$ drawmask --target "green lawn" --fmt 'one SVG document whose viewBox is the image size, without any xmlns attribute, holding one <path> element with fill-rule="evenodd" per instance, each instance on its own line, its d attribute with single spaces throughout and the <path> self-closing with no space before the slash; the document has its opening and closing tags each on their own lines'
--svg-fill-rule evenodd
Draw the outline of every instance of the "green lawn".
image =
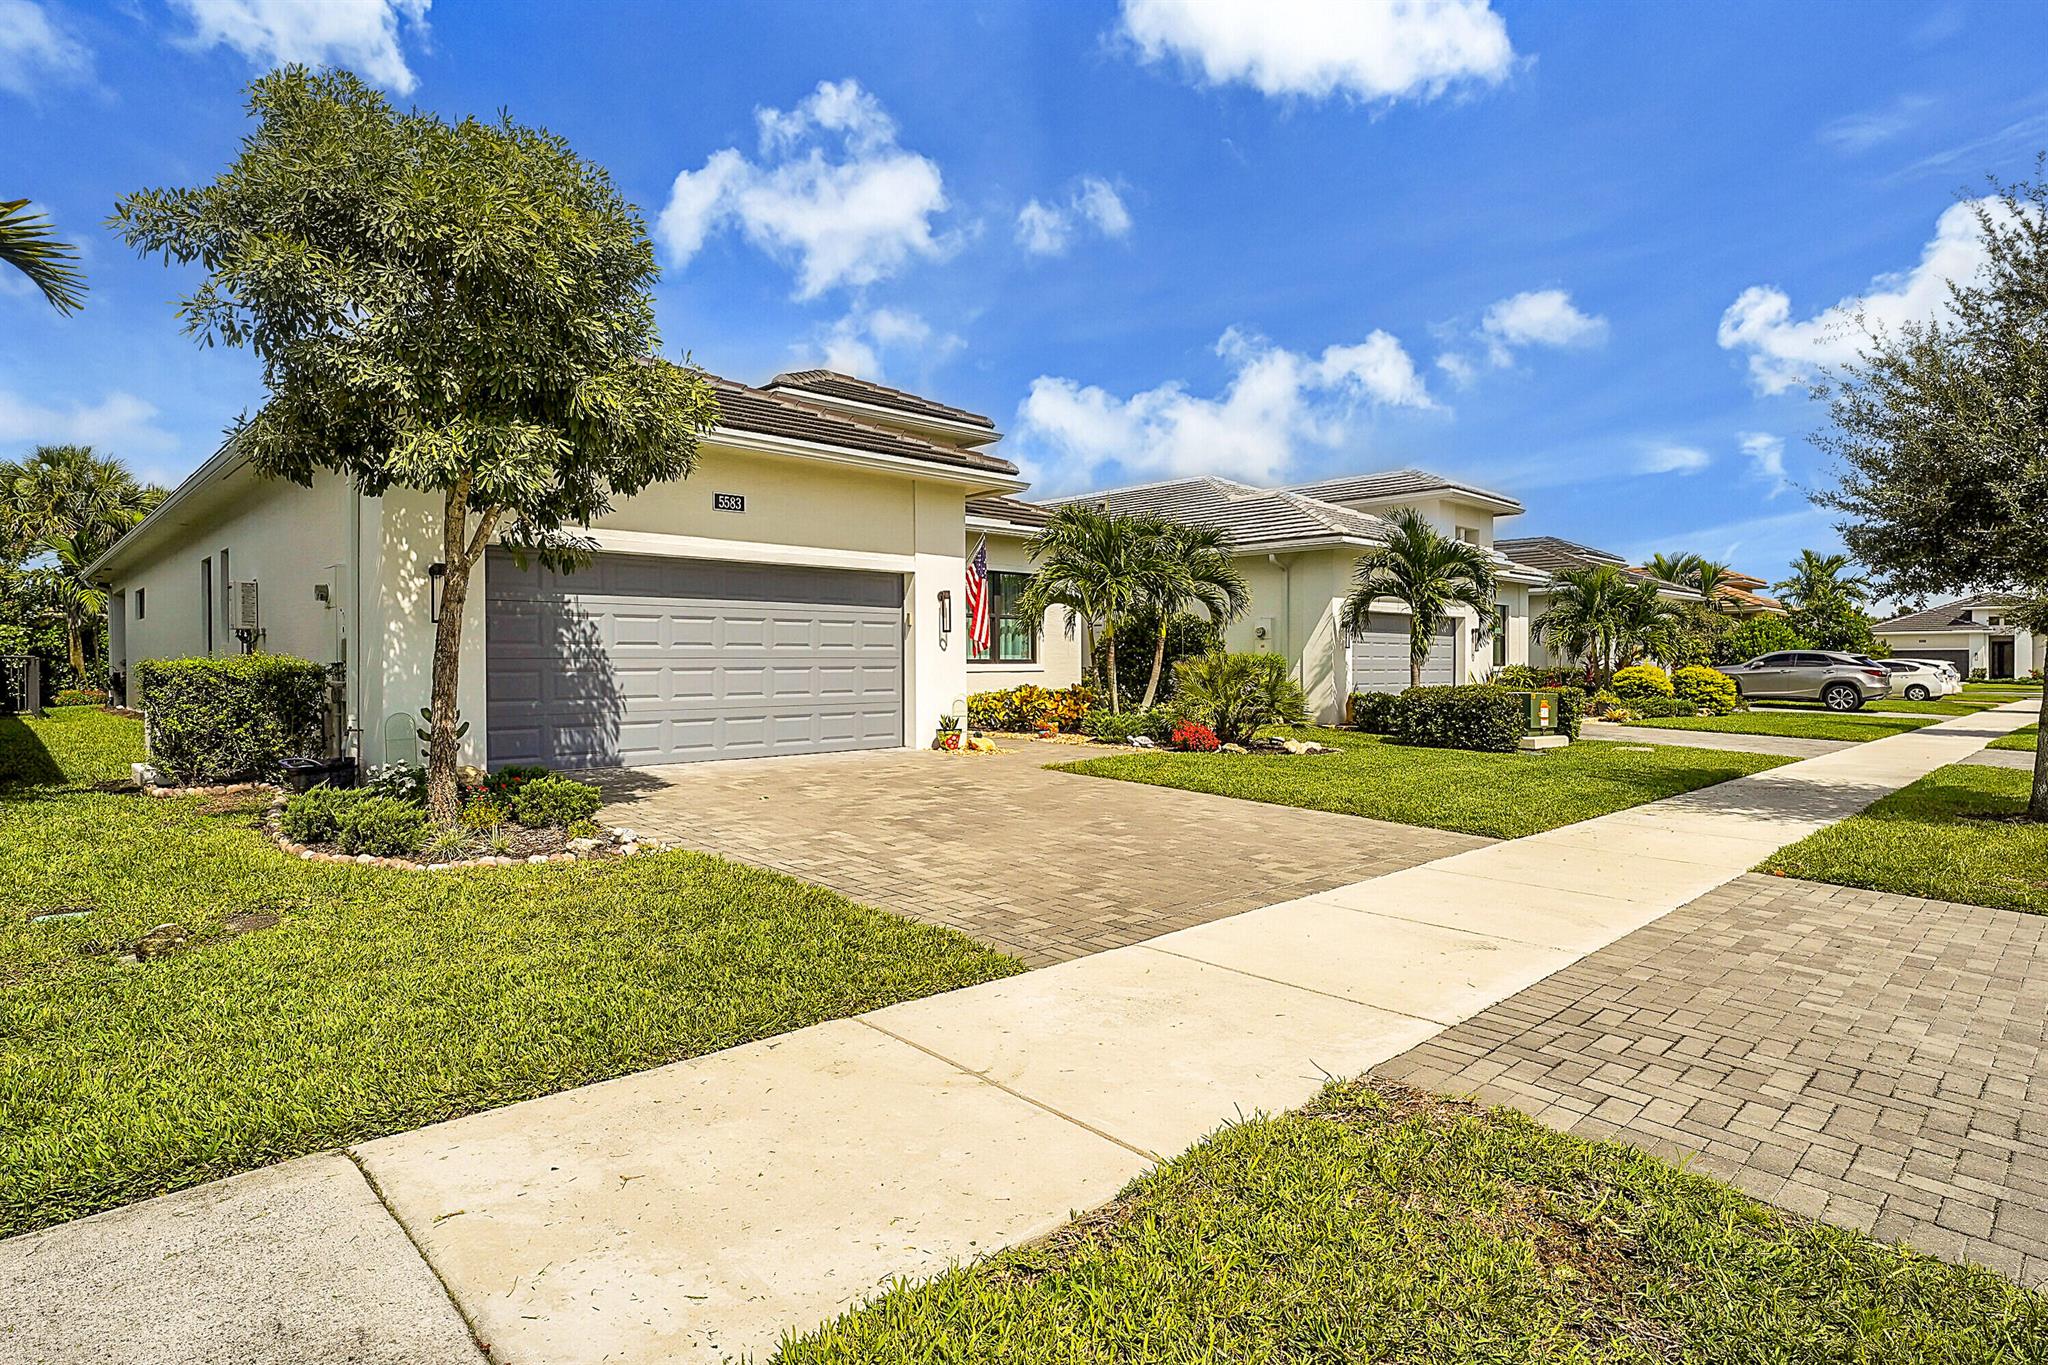
<svg viewBox="0 0 2048 1365">
<path fill-rule="evenodd" d="M 1761 868 L 1804 879 L 2032 913 L 2048 912 L 2048 825 L 2015 824 L 1995 818 L 2023 811 L 2032 776 L 2029 771 L 1960 764 L 1943 768 L 1881 800 L 1862 813 L 1820 831 L 1774 854 Z"/>
<path fill-rule="evenodd" d="M 1935 722 L 1936 718 L 1891 717 L 1860 713 L 1833 713 L 1822 711 L 1757 710 L 1720 716 L 1640 719 L 1628 724 L 1659 728 L 1847 741 L 1864 741 L 1906 732 Z"/>
<path fill-rule="evenodd" d="M 1919 714 L 1939 717 L 1977 714 L 1998 704 L 1990 699 L 1971 701 L 1955 698 L 1921 701 L 1894 697 L 1870 701 L 1868 711 Z M 1750 704 L 1761 710 L 1832 714 L 1820 702 L 1798 701 L 1757 700 Z"/>
<path fill-rule="evenodd" d="M 1010 974 L 1021 966 L 955 933 L 871 909 L 791 878 L 712 857 L 674 851 L 610 863 L 433 874 L 301 862 L 279 853 L 255 831 L 252 804 L 91 792 L 76 785 L 123 773 L 138 743 L 136 723 L 85 710 L 34 722 L 0 719 L 0 760 L 14 779 L 53 784 L 0 791 L 0 1236 L 265 1164 L 655 1065 L 897 1001 Z M 193 930 L 193 944 L 167 958 L 134 965 L 106 951 L 166 922 Z M 33 912 L 90 907 L 83 917 L 32 922 Z"/>
<path fill-rule="evenodd" d="M 1293 733 L 1340 749 L 1335 756 L 1297 756 L 1148 753 L 1120 754 L 1060 766 L 1065 771 L 1497 837 L 1526 835 L 1773 767 L 1788 760 L 1778 757 L 1673 746 L 1642 747 L 1586 742 L 1543 753 L 1498 754 L 1401 746 L 1351 732 L 1306 727 Z"/>
<path fill-rule="evenodd" d="M 2037 747 L 2038 735 L 2038 725 L 2031 725 L 1994 740 L 1986 747 L 1993 749 L 2033 752 Z"/>
<path fill-rule="evenodd" d="M 1566 1137 L 1509 1110 L 1485 1111 L 1369 1081 L 1335 1084 L 1305 1110 L 1232 1126 L 1130 1186 L 1117 1201 L 1043 1240 L 890 1292 L 778 1351 L 778 1365 L 909 1365 L 940 1361 L 1000 1365 L 1334 1365 L 1370 1361 L 1430 1365 L 1471 1362 L 2007 1362 L 2038 1358 L 2048 1335 L 2048 1300 L 1979 1269 L 1963 1268 L 1772 1210 L 1719 1183 L 1624 1146 Z"/>
</svg>

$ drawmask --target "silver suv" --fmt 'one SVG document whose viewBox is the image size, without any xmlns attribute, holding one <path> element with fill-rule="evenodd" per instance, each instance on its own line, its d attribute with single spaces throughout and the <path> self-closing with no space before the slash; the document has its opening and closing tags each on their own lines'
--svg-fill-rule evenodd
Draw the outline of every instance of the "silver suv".
<svg viewBox="0 0 2048 1365">
<path fill-rule="evenodd" d="M 1833 711 L 1848 712 L 1860 709 L 1868 700 L 1888 696 L 1892 688 L 1891 674 L 1877 664 L 1861 662 L 1848 654 L 1816 651 L 1791 651 L 1768 654 L 1721 670 L 1733 679 L 1740 694 L 1749 700 L 1817 700 Z"/>
</svg>

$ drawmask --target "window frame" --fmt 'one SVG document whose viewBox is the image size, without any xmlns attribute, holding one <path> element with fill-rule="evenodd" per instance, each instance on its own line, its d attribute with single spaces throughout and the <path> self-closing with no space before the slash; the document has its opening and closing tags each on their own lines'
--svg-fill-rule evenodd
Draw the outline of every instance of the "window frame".
<svg viewBox="0 0 2048 1365">
<path fill-rule="evenodd" d="M 1027 620 L 1013 610 L 1005 611 L 1006 606 L 1014 606 L 1014 595 L 1021 593 L 1032 577 L 1028 572 L 992 569 L 987 572 L 990 613 L 990 647 L 987 656 L 979 656 L 970 640 L 968 662 L 972 666 L 990 668 L 1037 666 L 1040 662 L 1040 622 Z M 1013 658 L 1001 657 L 1004 640 L 1003 623 L 1008 620 L 1024 628 L 1026 643 L 1025 657 Z M 1005 581 L 1015 585 L 1006 590 Z"/>
<path fill-rule="evenodd" d="M 204 629 L 204 643 L 206 655 L 211 656 L 215 651 L 214 582 L 212 556 L 206 556 L 200 562 L 201 594 L 201 612 Z"/>
<path fill-rule="evenodd" d="M 1507 634 L 1509 618 L 1509 609 L 1507 603 L 1495 603 L 1493 617 L 1493 639 L 1492 644 L 1493 666 L 1497 668 L 1507 666 Z"/>
</svg>

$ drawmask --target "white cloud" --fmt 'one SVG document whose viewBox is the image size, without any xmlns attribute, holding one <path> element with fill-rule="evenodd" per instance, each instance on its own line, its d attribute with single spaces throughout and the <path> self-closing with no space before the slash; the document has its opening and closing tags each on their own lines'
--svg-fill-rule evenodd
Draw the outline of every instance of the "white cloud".
<svg viewBox="0 0 2048 1365">
<path fill-rule="evenodd" d="M 192 43 L 201 46 L 228 45 L 263 68 L 289 63 L 346 66 L 369 81 L 402 95 L 411 93 L 418 83 L 402 52 L 400 33 L 402 23 L 416 40 L 425 37 L 426 19 L 432 0 L 174 0 L 193 19 Z"/>
<path fill-rule="evenodd" d="M 1669 443 L 1660 443 L 1649 447 L 1643 452 L 1638 462 L 1639 471 L 1646 474 L 1676 473 L 1689 475 L 1707 468 L 1711 462 L 1711 456 L 1701 448 Z"/>
<path fill-rule="evenodd" d="M 1328 347 L 1318 356 L 1291 351 L 1234 328 L 1222 335 L 1215 348 L 1234 371 L 1225 392 L 1214 398 L 1193 395 L 1177 380 L 1121 399 L 1099 387 L 1048 375 L 1035 380 L 1019 411 L 1020 441 L 1037 476 L 1050 492 L 1086 486 L 1113 464 L 1121 478 L 1172 477 L 1213 474 L 1261 483 L 1277 482 L 1289 473 L 1301 445 L 1339 446 L 1362 407 L 1434 407 L 1410 357 L 1395 338 L 1378 330 L 1356 345 Z"/>
<path fill-rule="evenodd" d="M 1857 154 L 1897 137 L 1917 126 L 1935 102 L 1925 96 L 1902 96 L 1884 108 L 1856 113 L 1833 120 L 1819 129 L 1818 140 L 1833 150 L 1846 155 Z"/>
<path fill-rule="evenodd" d="M 892 360 L 911 362 L 925 368 L 951 356 L 964 346 L 962 338 L 950 333 L 938 333 L 918 313 L 879 307 L 871 310 L 855 309 L 814 336 L 809 342 L 793 348 L 799 360 L 877 382 L 886 380 Z"/>
<path fill-rule="evenodd" d="M 1119 193 L 1105 178 L 1085 175 L 1063 203 L 1048 204 L 1035 198 L 1028 201 L 1018 214 L 1015 234 L 1019 243 L 1034 254 L 1051 256 L 1063 254 L 1071 244 L 1074 233 L 1083 223 L 1107 238 L 1121 238 L 1129 234 L 1133 221 Z"/>
<path fill-rule="evenodd" d="M 1726 349 L 1746 352 L 1752 383 L 1761 392 L 1774 395 L 1810 380 L 1816 371 L 1853 361 L 1866 338 L 1865 325 L 1890 332 L 1907 323 L 1929 321 L 1947 312 L 1950 281 L 1967 282 L 1978 275 L 1986 259 L 1974 209 L 1982 200 L 1955 204 L 1939 215 L 1934 238 L 1925 245 L 1919 263 L 1904 272 L 1876 276 L 1862 297 L 1845 299 L 1802 321 L 1793 320 L 1790 296 L 1776 286 L 1754 285 L 1744 290 L 1726 310 L 1717 328 L 1718 343 Z"/>
<path fill-rule="evenodd" d="M 0 449 L 43 444 L 89 444 L 104 454 L 127 457 L 169 454 L 177 448 L 176 438 L 153 423 L 159 410 L 147 401 L 123 391 L 112 391 L 96 403 L 50 406 L 0 388 Z"/>
<path fill-rule="evenodd" d="M 1462 82 L 1499 84 L 1511 70 L 1515 56 L 1502 19 L 1482 0 L 1265 0 L 1257 4 L 1196 0 L 1123 0 L 1123 27 L 1147 62 L 1174 56 L 1210 85 L 1241 81 L 1270 96 L 1302 95 L 1317 99 L 1336 94 L 1367 101 L 1433 97 Z"/>
<path fill-rule="evenodd" d="M 1771 485 L 1767 498 L 1774 498 L 1793 487 L 1784 466 L 1785 440 L 1781 437 L 1765 433 L 1741 433 L 1738 439 L 1740 449 L 1749 460 L 1753 477 Z"/>
<path fill-rule="evenodd" d="M 89 76 L 92 63 L 90 51 L 52 18 L 48 10 L 34 0 L 0 0 L 0 90 L 33 99 L 53 84 L 76 82 Z"/>
<path fill-rule="evenodd" d="M 1606 340 L 1609 326 L 1604 318 L 1582 312 L 1574 304 L 1568 291 L 1561 289 L 1525 291 L 1497 301 L 1488 308 L 1479 327 L 1493 363 L 1501 367 L 1511 364 L 1515 348 L 1534 346 L 1573 348 L 1597 346 Z"/>
<path fill-rule="evenodd" d="M 1475 366 L 1463 355 L 1456 352 L 1446 352 L 1436 357 L 1434 364 L 1460 388 L 1469 386 L 1476 377 Z"/>
<path fill-rule="evenodd" d="M 692 259 L 712 232 L 733 224 L 758 248 L 796 267 L 799 299 L 810 299 L 836 286 L 862 287 L 897 273 L 912 257 L 940 258 L 950 245 L 934 234 L 932 219 L 949 206 L 937 164 L 898 145 L 895 122 L 856 80 L 823 83 L 792 110 L 758 110 L 759 153 L 754 161 L 732 148 L 714 153 L 701 170 L 680 172 L 657 224 L 657 235 L 678 265 Z"/>
</svg>

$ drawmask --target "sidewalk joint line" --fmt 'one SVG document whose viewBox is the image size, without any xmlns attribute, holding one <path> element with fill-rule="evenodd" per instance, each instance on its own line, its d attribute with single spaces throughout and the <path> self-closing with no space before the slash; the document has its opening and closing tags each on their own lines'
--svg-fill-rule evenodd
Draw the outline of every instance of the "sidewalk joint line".
<svg viewBox="0 0 2048 1365">
<path fill-rule="evenodd" d="M 1381 1013 L 1430 1024 L 1440 1031 L 1459 1021 L 1446 1021 L 1357 1000 L 1351 997 L 1197 957 L 1147 943 L 1142 943 L 1131 946 L 1208 967 L 1295 990 Z"/>
<path fill-rule="evenodd" d="M 369 1167 L 360 1157 L 353 1146 L 341 1148 L 342 1154 L 353 1164 L 377 1201 L 401 1232 L 442 1290 L 450 1305 L 462 1322 L 481 1359 L 486 1362 L 494 1362 L 498 1360 L 481 1334 L 477 1324 L 454 1291 L 448 1280 L 406 1221 L 391 1204 Z"/>
</svg>

